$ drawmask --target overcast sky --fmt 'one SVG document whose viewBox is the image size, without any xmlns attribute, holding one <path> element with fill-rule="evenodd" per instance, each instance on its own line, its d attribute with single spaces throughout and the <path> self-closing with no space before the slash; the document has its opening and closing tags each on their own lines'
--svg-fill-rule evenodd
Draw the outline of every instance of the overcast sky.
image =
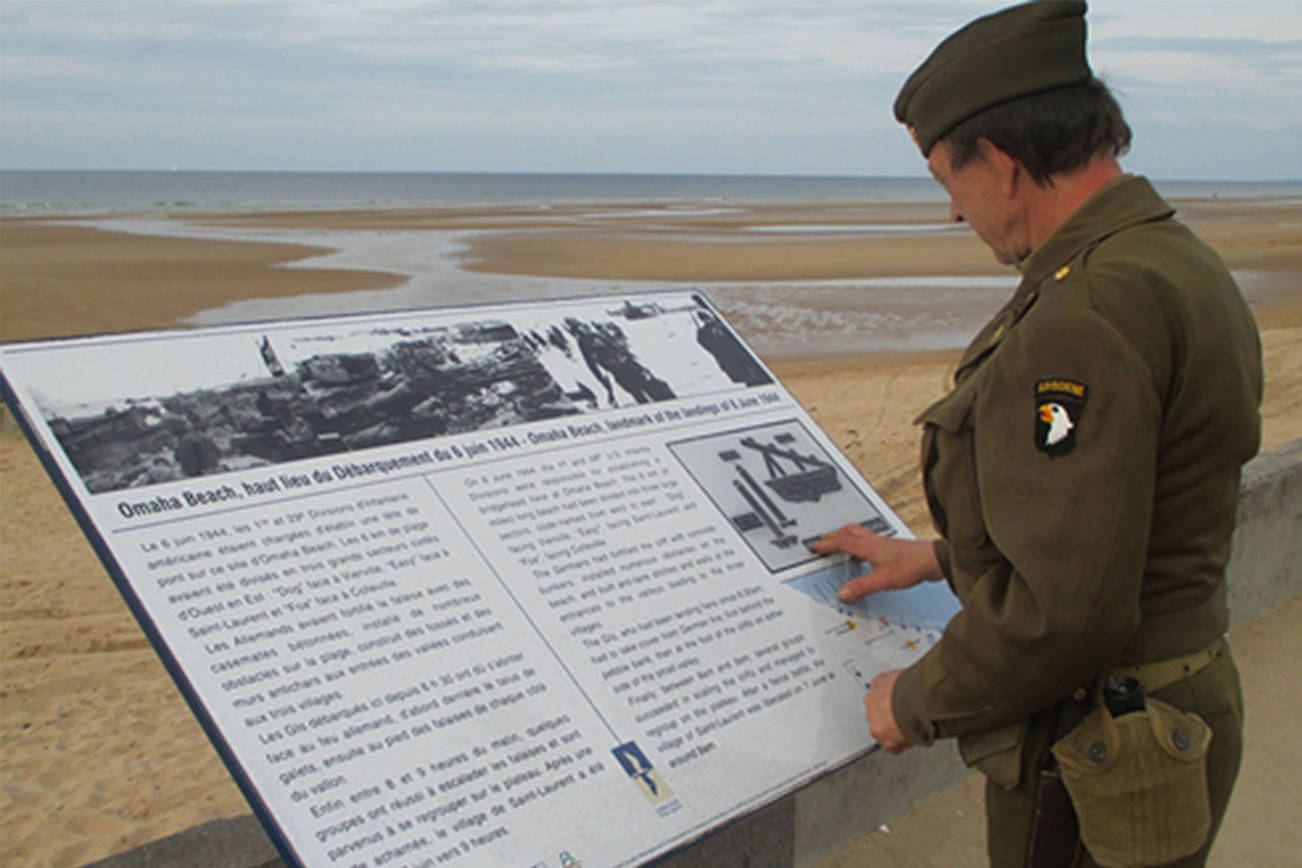
<svg viewBox="0 0 1302 868">
<path fill-rule="evenodd" d="M 925 175 L 920 158 L 889 112 L 895 93 L 912 68 L 951 30 L 1000 5 L 942 0 L 644 0 L 317 0 L 313 2 L 236 2 L 225 0 L 0 0 L 0 168 L 485 171 Z M 1089 16 L 1091 65 L 1117 90 L 1137 138 L 1125 167 L 1163 179 L 1302 179 L 1302 1 L 1094 0 Z"/>
</svg>

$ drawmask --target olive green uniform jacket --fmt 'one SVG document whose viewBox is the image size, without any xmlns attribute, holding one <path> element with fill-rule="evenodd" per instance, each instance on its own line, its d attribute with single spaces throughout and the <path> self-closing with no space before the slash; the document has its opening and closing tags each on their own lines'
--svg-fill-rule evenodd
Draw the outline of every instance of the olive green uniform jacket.
<svg viewBox="0 0 1302 868">
<path fill-rule="evenodd" d="M 1262 379 L 1259 335 L 1241 293 L 1219 257 L 1183 225 L 1144 178 L 1123 175 L 1096 193 L 1019 266 L 1024 277 L 1012 298 L 967 349 L 957 369 L 953 391 L 922 413 L 924 486 L 940 539 L 935 553 L 962 606 L 935 647 L 900 675 L 891 701 L 896 721 L 912 744 L 929 744 L 937 737 L 985 735 L 1031 717 L 1116 666 L 1181 656 L 1209 645 L 1228 628 L 1224 573 L 1236 514 L 1240 468 L 1259 448 Z"/>
</svg>

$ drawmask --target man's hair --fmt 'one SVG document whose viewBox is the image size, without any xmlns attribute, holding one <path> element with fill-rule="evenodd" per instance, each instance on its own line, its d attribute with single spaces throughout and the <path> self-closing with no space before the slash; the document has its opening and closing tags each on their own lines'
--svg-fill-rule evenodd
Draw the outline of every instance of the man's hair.
<svg viewBox="0 0 1302 868">
<path fill-rule="evenodd" d="M 992 106 L 962 121 L 942 138 L 949 145 L 951 166 L 958 169 L 980 155 L 980 140 L 986 139 L 1021 163 L 1036 182 L 1045 186 L 1052 184 L 1052 176 L 1082 168 L 1097 156 L 1121 156 L 1130 146 L 1131 131 L 1116 100 L 1102 81 L 1092 78 L 1086 82 L 1033 93 Z"/>
</svg>

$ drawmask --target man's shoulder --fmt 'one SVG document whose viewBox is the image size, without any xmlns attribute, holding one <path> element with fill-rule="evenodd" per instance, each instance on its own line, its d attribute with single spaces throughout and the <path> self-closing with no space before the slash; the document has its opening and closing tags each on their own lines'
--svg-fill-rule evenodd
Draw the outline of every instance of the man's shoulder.
<svg viewBox="0 0 1302 868">
<path fill-rule="evenodd" d="M 1182 260 L 1193 254 L 1196 258 L 1209 258 L 1219 264 L 1219 259 L 1211 248 L 1186 224 L 1172 215 L 1166 215 L 1135 223 L 1102 236 L 1083 253 L 1087 262 L 1134 262 L 1139 265 L 1162 265 L 1167 259 Z"/>
<path fill-rule="evenodd" d="M 1235 280 L 1219 254 L 1178 219 L 1168 217 L 1134 225 L 1100 239 L 1080 254 L 1076 275 L 1083 293 L 1082 298 L 1092 306 L 1127 306 L 1141 302 L 1140 295 L 1171 313 L 1190 304 L 1199 305 L 1199 296 L 1220 297 L 1225 301 L 1239 296 Z"/>
<path fill-rule="evenodd" d="M 1170 329 L 1174 322 L 1184 319 L 1181 310 L 1192 301 L 1187 290 L 1193 281 L 1233 286 L 1232 279 L 1217 258 L 1185 227 L 1169 217 L 1131 226 L 1100 239 L 1056 272 L 1041 288 L 1041 307 L 1065 315 L 1099 316 L 1132 340 L 1148 341 Z"/>
</svg>

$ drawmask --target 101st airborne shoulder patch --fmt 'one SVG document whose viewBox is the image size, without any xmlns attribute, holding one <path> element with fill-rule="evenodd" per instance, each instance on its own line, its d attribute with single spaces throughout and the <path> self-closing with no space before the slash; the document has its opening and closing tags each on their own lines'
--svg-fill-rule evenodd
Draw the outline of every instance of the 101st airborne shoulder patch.
<svg viewBox="0 0 1302 868">
<path fill-rule="evenodd" d="M 1035 444 L 1038 449 L 1051 457 L 1058 457 L 1070 453 L 1075 446 L 1077 433 L 1088 397 L 1088 385 L 1078 381 L 1064 378 L 1052 378 L 1035 381 L 1035 407 L 1036 411 Z"/>
</svg>

